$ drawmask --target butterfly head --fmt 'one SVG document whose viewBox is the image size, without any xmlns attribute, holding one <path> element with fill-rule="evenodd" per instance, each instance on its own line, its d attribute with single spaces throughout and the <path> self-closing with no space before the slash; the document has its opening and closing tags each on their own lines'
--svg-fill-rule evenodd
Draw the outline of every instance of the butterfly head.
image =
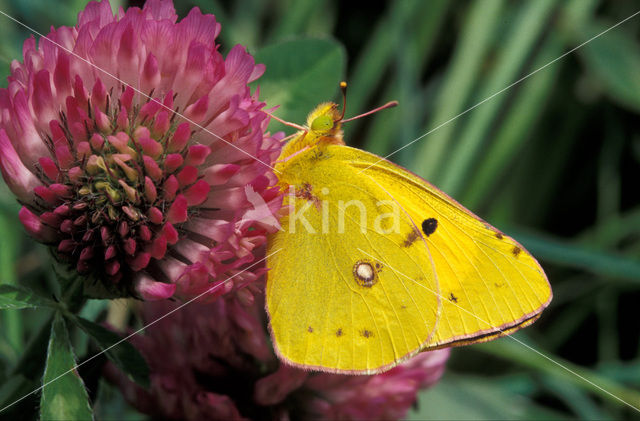
<svg viewBox="0 0 640 421">
<path fill-rule="evenodd" d="M 342 137 L 341 123 L 343 122 L 346 108 L 346 97 L 347 83 L 343 81 L 340 84 L 343 99 L 342 112 L 338 111 L 338 104 L 331 102 L 320 103 L 309 115 L 307 119 L 307 126 L 312 136 L 317 137 L 323 140 L 327 143 L 335 143 L 344 144 Z"/>
<path fill-rule="evenodd" d="M 343 113 L 339 112 L 337 103 L 327 102 L 319 105 L 310 113 L 307 119 L 307 125 L 310 135 L 319 138 L 342 138 L 341 122 L 343 118 Z"/>
<path fill-rule="evenodd" d="M 284 121 L 272 115 L 271 117 L 289 126 L 299 129 L 299 131 L 290 137 L 291 140 L 284 146 L 280 156 L 277 161 L 276 168 L 279 171 L 283 171 L 284 165 L 294 157 L 305 151 L 325 147 L 329 145 L 344 145 L 343 137 L 342 124 L 387 108 L 393 107 L 397 105 L 397 101 L 392 101 L 380 107 L 360 115 L 346 119 L 344 118 L 346 106 L 346 92 L 347 86 L 346 82 L 341 82 L 340 87 L 343 98 L 343 102 L 341 111 L 339 105 L 333 102 L 325 102 L 318 105 L 307 117 L 306 127 Z"/>
</svg>

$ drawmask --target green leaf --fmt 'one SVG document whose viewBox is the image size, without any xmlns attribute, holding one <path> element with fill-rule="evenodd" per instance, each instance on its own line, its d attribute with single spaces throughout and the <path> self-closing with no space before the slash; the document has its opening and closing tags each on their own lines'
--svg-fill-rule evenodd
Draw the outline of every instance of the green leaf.
<svg viewBox="0 0 640 421">
<path fill-rule="evenodd" d="M 150 383 L 149 378 L 149 369 L 145 360 L 136 348 L 132 344 L 127 341 L 122 339 L 119 335 L 107 329 L 100 325 L 80 317 L 76 317 L 74 320 L 78 326 L 94 339 L 101 349 L 106 351 L 107 357 L 134 381 L 144 388 L 148 388 Z"/>
<path fill-rule="evenodd" d="M 551 411 L 535 404 L 527 398 L 502 387 L 497 382 L 467 375 L 463 377 L 448 373 L 436 386 L 419 395 L 417 407 L 407 415 L 406 420 L 438 420 L 442 419 L 473 420 L 508 419 L 564 419 L 561 413 Z"/>
<path fill-rule="evenodd" d="M 8 285 L 0 285 L 0 309 L 19 309 L 43 307 L 57 307 L 57 303 L 53 301 L 40 296 L 24 288 L 18 286 Z"/>
<path fill-rule="evenodd" d="M 633 39 L 632 35 L 628 35 L 622 30 L 613 30 L 588 43 L 582 48 L 578 50 L 587 67 L 603 85 L 606 92 L 613 100 L 636 111 L 640 111 L 640 61 L 639 44 Z M 610 26 L 591 23 L 584 31 L 585 38 L 598 34 Z"/>
<path fill-rule="evenodd" d="M 47 355 L 47 360 L 43 382 L 40 413 L 42 420 L 55 419 L 92 419 L 93 415 L 86 389 L 82 380 L 75 368 L 76 366 L 75 357 L 73 353 L 64 320 L 57 312 L 52 326 Z"/>
<path fill-rule="evenodd" d="M 583 269 L 596 274 L 630 281 L 637 284 L 640 280 L 640 262 L 636 259 L 629 258 L 609 252 L 590 250 L 582 246 L 514 229 L 506 229 L 509 233 L 520 242 L 535 256 L 544 261 L 566 266 Z"/>
<path fill-rule="evenodd" d="M 343 47 L 336 41 L 325 39 L 299 39 L 271 45 L 260 50 L 255 54 L 256 62 L 266 64 L 265 74 L 256 83 L 260 88 L 260 97 L 266 99 L 268 107 L 280 106 L 275 113 L 278 117 L 299 124 L 303 124 L 308 114 L 318 103 L 332 99 L 345 72 L 345 52 Z M 275 122 L 271 125 L 272 130 L 284 130 L 284 125 Z"/>
</svg>

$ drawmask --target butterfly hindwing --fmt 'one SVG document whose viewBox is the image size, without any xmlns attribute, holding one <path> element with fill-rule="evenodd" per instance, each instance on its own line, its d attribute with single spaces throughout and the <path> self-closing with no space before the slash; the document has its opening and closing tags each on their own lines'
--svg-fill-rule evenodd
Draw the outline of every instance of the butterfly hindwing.
<svg viewBox="0 0 640 421">
<path fill-rule="evenodd" d="M 430 341 L 435 331 L 440 307 L 437 281 L 426 249 L 418 253 L 408 252 L 402 232 L 416 228 L 408 217 L 383 190 L 366 178 L 357 178 L 356 171 L 339 160 L 311 153 L 297 157 L 287 170 L 286 181 L 294 189 L 284 202 L 294 206 L 289 216 L 281 218 L 283 229 L 270 238 L 268 255 L 275 253 L 268 261 L 267 304 L 276 351 L 283 358 L 296 365 L 328 371 L 358 373 L 374 373 L 390 367 L 416 353 Z M 383 216 L 396 213 L 397 220 Z M 402 268 L 403 274 L 396 272 L 392 267 Z"/>
</svg>

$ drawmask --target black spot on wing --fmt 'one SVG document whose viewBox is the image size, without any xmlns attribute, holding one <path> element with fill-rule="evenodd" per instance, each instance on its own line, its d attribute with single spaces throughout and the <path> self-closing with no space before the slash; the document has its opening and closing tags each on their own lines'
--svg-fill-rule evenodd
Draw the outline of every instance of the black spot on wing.
<svg viewBox="0 0 640 421">
<path fill-rule="evenodd" d="M 521 252 L 522 251 L 520 247 L 516 246 L 515 245 L 513 249 L 512 250 L 512 254 L 515 256 L 513 257 L 518 257 Z"/>
<path fill-rule="evenodd" d="M 421 226 L 423 231 L 426 236 L 430 236 L 432 234 L 436 231 L 438 225 L 438 221 L 434 218 L 428 218 L 423 221 Z"/>
</svg>

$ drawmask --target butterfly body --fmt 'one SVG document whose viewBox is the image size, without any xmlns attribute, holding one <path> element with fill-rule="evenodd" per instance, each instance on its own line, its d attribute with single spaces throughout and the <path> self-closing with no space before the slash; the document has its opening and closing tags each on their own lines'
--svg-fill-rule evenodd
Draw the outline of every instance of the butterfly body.
<svg viewBox="0 0 640 421">
<path fill-rule="evenodd" d="M 270 236 L 266 298 L 274 346 L 280 357 L 294 365 L 326 371 L 358 374 L 379 372 L 392 367 L 420 351 L 489 340 L 533 322 L 551 299 L 551 291 L 543 271 L 535 259 L 516 242 L 477 217 L 428 182 L 400 167 L 375 155 L 344 145 L 336 105 L 327 102 L 310 114 L 307 131 L 301 133 L 284 148 L 276 168 L 290 213 L 281 220 L 282 230 Z M 333 125 L 317 120 L 326 117 L 332 120 Z"/>
<path fill-rule="evenodd" d="M 287 160 L 292 156 L 301 152 L 300 151 L 312 148 L 316 148 L 320 149 L 329 144 L 335 144 L 344 145 L 340 123 L 336 124 L 334 119 L 340 119 L 340 114 L 337 110 L 337 105 L 328 101 L 317 106 L 315 110 L 310 113 L 307 120 L 308 129 L 296 133 L 295 138 L 284 146 L 280 156 L 276 165 L 276 171 L 280 174 L 285 174 L 290 171 L 280 169 Z"/>
</svg>

